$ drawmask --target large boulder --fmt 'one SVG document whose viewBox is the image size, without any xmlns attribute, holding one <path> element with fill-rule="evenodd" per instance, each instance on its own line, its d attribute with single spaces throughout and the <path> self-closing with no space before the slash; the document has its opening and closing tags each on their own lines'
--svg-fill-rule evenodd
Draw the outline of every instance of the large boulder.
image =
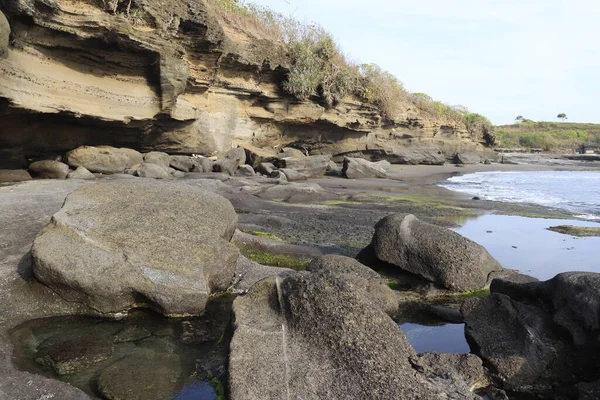
<svg viewBox="0 0 600 400">
<path fill-rule="evenodd" d="M 465 291 L 485 287 L 491 272 L 502 270 L 502 266 L 492 257 L 484 247 L 448 229 L 421 221 L 411 214 L 396 214 L 384 218 L 377 223 L 371 245 L 378 259 L 394 265 L 403 270 L 421 277 L 453 291 Z"/>
<path fill-rule="evenodd" d="M 225 155 L 225 159 L 231 160 L 235 160 L 237 164 L 237 167 L 239 167 L 245 164 L 246 164 L 246 151 L 241 147 L 237 147 L 228 151 Z"/>
<path fill-rule="evenodd" d="M 46 179 L 66 179 L 69 172 L 69 166 L 59 161 L 49 160 L 43 160 L 41 161 L 37 161 L 30 164 L 29 169 L 35 177 Z"/>
<path fill-rule="evenodd" d="M 36 237 L 32 251 L 35 277 L 68 300 L 80 302 L 89 306 L 91 313 L 118 314 L 136 307 L 150 307 L 167 316 L 197 315 L 202 313 L 209 295 L 215 290 L 224 289 L 230 285 L 239 251 L 230 243 L 237 221 L 235 210 L 225 198 L 191 185 L 151 180 L 114 179 L 84 186 L 68 196 L 62 209 L 52 217 L 51 223 Z"/>
<path fill-rule="evenodd" d="M 256 195 L 261 198 L 269 200 L 280 200 L 291 203 L 300 203 L 319 202 L 337 199 L 339 196 L 324 189 L 319 185 L 315 183 L 284 183 L 282 184 L 269 186 L 257 192 Z"/>
<path fill-rule="evenodd" d="M 273 150 L 260 148 L 249 144 L 245 144 L 240 146 L 245 150 L 246 156 L 246 163 L 250 164 L 254 169 L 258 169 L 259 166 L 264 163 L 269 163 L 277 159 L 277 154 Z"/>
<path fill-rule="evenodd" d="M 5 56 L 8 51 L 10 32 L 11 32 L 9 23 L 3 13 L 0 10 L 0 57 Z"/>
<path fill-rule="evenodd" d="M 415 165 L 419 164 L 430 165 L 443 165 L 446 161 L 446 156 L 440 149 L 435 147 L 407 146 L 394 146 L 389 148 L 384 149 L 383 153 L 381 156 L 393 164 L 406 164 Z"/>
<path fill-rule="evenodd" d="M 387 178 L 387 172 L 386 165 L 371 162 L 361 158 L 357 158 L 345 157 L 344 159 L 342 172 L 345 177 L 350 179 L 371 178 Z"/>
<path fill-rule="evenodd" d="M 74 168 L 82 166 L 92 172 L 108 174 L 122 173 L 127 169 L 143 162 L 143 158 L 142 154 L 134 150 L 126 148 L 116 148 L 109 146 L 100 146 L 96 147 L 88 146 L 83 146 L 67 153 L 66 159 L 68 164 Z"/>
<path fill-rule="evenodd" d="M 331 157 L 327 155 L 319 155 L 315 156 L 307 156 L 291 158 L 283 158 L 276 161 L 273 163 L 278 167 L 284 169 L 292 169 L 310 178 L 317 178 L 322 177 L 325 173 L 329 164 Z"/>
<path fill-rule="evenodd" d="M 217 160 L 213 165 L 213 172 L 219 172 L 227 174 L 233 176 L 237 170 L 239 166 L 238 160 L 231 158 L 224 158 L 226 159 Z"/>
<path fill-rule="evenodd" d="M 441 398 L 446 393 L 457 393 L 457 397 L 450 398 L 476 399 L 465 382 L 458 379 L 450 386 L 446 374 L 431 376 L 420 374 L 408 360 L 417 355 L 396 323 L 344 277 L 330 271 L 296 273 L 283 278 L 277 277 L 268 278 L 254 285 L 246 296 L 237 298 L 234 303 L 234 334 L 230 348 L 229 371 L 230 400 L 311 399 L 422 399 Z"/>
<path fill-rule="evenodd" d="M 461 310 L 465 318 L 467 337 L 475 350 L 492 368 L 505 388 L 514 391 L 541 393 L 560 390 L 571 394 L 565 398 L 579 398 L 572 392 L 576 384 L 580 389 L 587 386 L 584 382 L 598 381 L 600 377 L 600 274 L 587 272 L 566 272 L 546 281 L 515 282 L 503 279 L 494 280 L 491 286 L 492 296 L 471 299 L 464 303 Z"/>
</svg>

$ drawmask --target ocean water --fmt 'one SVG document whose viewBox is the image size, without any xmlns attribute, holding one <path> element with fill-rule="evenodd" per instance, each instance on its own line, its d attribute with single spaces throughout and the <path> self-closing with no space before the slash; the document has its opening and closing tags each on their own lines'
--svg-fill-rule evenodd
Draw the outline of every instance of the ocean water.
<svg viewBox="0 0 600 400">
<path fill-rule="evenodd" d="M 600 220 L 600 171 L 498 171 L 494 172 L 481 172 L 454 177 L 438 185 L 454 191 L 462 192 L 486 200 L 519 203 L 527 203 L 563 209 L 571 213 L 576 217 L 591 220 Z"/>
</svg>

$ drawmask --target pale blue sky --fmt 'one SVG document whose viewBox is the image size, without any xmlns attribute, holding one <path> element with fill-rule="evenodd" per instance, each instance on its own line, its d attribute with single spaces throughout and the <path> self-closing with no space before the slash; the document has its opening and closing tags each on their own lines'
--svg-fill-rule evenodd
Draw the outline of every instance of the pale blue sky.
<svg viewBox="0 0 600 400">
<path fill-rule="evenodd" d="M 452 105 L 459 104 L 466 106 L 472 111 L 484 114 L 496 124 L 512 123 L 517 114 L 535 120 L 555 120 L 558 113 L 564 112 L 572 122 L 600 122 L 600 0 L 427 0 L 419 1 L 389 0 L 289 0 L 290 5 L 284 0 L 255 0 L 254 2 L 287 14 L 291 12 L 299 19 L 319 23 L 331 33 L 348 56 L 356 62 L 373 62 L 395 74 L 410 91 L 427 93 L 435 99 Z"/>
</svg>

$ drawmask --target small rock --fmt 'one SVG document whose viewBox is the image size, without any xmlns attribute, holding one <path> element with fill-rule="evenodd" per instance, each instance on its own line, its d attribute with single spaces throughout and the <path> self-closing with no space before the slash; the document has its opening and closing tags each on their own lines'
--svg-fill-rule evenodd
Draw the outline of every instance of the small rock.
<svg viewBox="0 0 600 400">
<path fill-rule="evenodd" d="M 78 179 L 89 180 L 96 179 L 95 175 L 93 174 L 88 170 L 84 167 L 80 166 L 81 167 L 77 167 L 75 171 L 70 172 L 67 177 L 69 179 Z"/>
<path fill-rule="evenodd" d="M 66 179 L 69 173 L 69 166 L 59 161 L 47 160 L 33 162 L 29 167 L 29 170 L 37 177 L 44 179 Z"/>
<path fill-rule="evenodd" d="M 474 200 L 480 200 L 482 199 L 478 196 L 475 196 L 471 199 Z"/>
<path fill-rule="evenodd" d="M 168 171 L 164 167 L 157 164 L 143 162 L 140 166 L 135 172 L 137 176 L 145 178 L 166 179 L 170 177 Z"/>
<path fill-rule="evenodd" d="M 150 337 L 152 334 L 146 329 L 142 327 L 138 327 L 136 324 L 132 326 L 128 326 L 124 328 L 113 336 L 113 342 L 116 343 L 133 342 Z"/>
<path fill-rule="evenodd" d="M 236 175 L 247 176 L 253 176 L 255 175 L 255 171 L 254 170 L 250 165 L 244 164 L 237 169 L 236 174 Z"/>
<path fill-rule="evenodd" d="M 167 171 L 170 165 L 171 158 L 167 153 L 154 151 L 144 154 L 144 161 L 145 163 L 157 165 L 162 167 Z"/>
</svg>

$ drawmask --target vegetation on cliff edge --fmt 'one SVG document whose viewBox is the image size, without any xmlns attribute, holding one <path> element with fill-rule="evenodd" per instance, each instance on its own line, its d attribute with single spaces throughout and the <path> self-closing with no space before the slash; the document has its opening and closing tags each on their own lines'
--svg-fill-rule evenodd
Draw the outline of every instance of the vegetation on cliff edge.
<svg viewBox="0 0 600 400">
<path fill-rule="evenodd" d="M 266 7 L 240 0 L 207 0 L 208 3 L 218 11 L 218 15 L 228 23 L 245 31 L 255 32 L 263 37 L 273 38 L 285 44 L 288 50 L 290 64 L 287 78 L 283 83 L 282 89 L 299 99 L 316 99 L 329 107 L 334 106 L 347 96 L 352 96 L 379 108 L 384 116 L 391 120 L 403 119 L 412 112 L 426 115 L 437 119 L 446 120 L 448 124 L 465 124 L 470 133 L 475 135 L 483 132 L 486 142 L 493 144 L 492 124 L 484 117 L 477 114 L 472 114 L 463 106 L 451 106 L 438 101 L 423 93 L 410 93 L 394 75 L 381 69 L 377 64 L 357 64 L 349 61 L 327 31 L 318 25 L 301 22 L 292 17 L 278 13 Z"/>
<path fill-rule="evenodd" d="M 536 122 L 524 119 L 521 123 L 496 127 L 496 133 L 499 147 L 508 148 L 538 148 L 547 151 L 574 151 L 584 144 L 596 145 L 600 143 L 600 124 L 593 124 L 554 122 Z"/>
</svg>

